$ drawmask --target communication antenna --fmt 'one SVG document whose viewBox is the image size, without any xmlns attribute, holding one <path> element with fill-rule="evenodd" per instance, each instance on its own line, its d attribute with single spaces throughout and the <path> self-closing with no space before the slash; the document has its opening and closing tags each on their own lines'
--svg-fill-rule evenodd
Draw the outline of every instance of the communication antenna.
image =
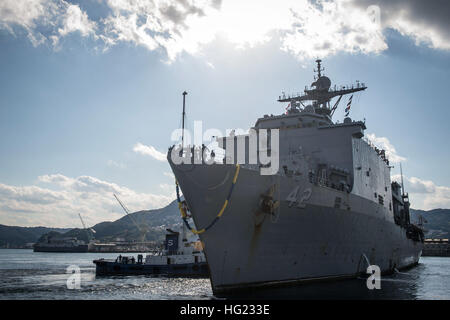
<svg viewBox="0 0 450 320">
<path fill-rule="evenodd" d="M 324 68 L 321 67 L 321 64 L 322 60 L 321 59 L 317 59 L 316 61 L 317 65 L 317 70 L 313 70 L 318 73 L 318 78 L 322 77 L 321 76 L 321 72 L 324 71 Z"/>
</svg>

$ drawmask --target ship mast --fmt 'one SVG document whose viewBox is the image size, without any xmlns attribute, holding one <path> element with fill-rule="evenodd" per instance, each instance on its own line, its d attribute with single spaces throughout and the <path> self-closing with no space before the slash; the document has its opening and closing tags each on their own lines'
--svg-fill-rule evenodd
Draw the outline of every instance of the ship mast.
<svg viewBox="0 0 450 320">
<path fill-rule="evenodd" d="M 324 68 L 321 67 L 321 64 L 322 60 L 318 59 L 316 60 L 317 66 L 317 70 L 315 70 L 313 71 L 318 73 L 318 75 L 317 79 L 321 77 L 321 71 L 324 71 Z"/>
<path fill-rule="evenodd" d="M 402 169 L 402 164 L 400 163 L 401 179 L 402 192 L 402 196 L 403 196 L 405 195 L 404 188 L 403 176 Z"/>
<path fill-rule="evenodd" d="M 182 121 L 182 151 L 184 147 L 184 129 L 185 113 L 185 97 L 187 94 L 187 92 L 185 91 L 182 93 L 183 97 L 183 104 Z"/>
<path fill-rule="evenodd" d="M 317 69 L 313 71 L 318 73 L 314 78 L 316 80 L 312 83 L 310 88 L 305 88 L 304 93 L 300 93 L 286 96 L 284 93 L 279 97 L 278 102 L 289 102 L 291 107 L 290 111 L 295 110 L 299 105 L 303 105 L 302 101 L 312 101 L 312 105 L 314 108 L 315 113 L 325 115 L 331 119 L 332 116 L 343 96 L 368 89 L 364 84 L 357 81 L 356 85 L 347 86 L 343 86 L 331 88 L 331 80 L 321 73 L 325 70 L 321 64 L 322 60 L 316 59 Z M 333 97 L 339 97 L 336 103 L 331 107 L 330 102 Z"/>
<path fill-rule="evenodd" d="M 185 116 L 185 98 L 187 94 L 186 90 L 182 93 L 183 97 L 183 103 L 182 122 L 182 146 L 181 150 L 180 155 L 183 155 L 184 147 L 184 134 Z M 186 228 L 185 223 L 182 223 L 182 241 L 185 242 L 187 241 L 186 236 L 187 232 Z"/>
</svg>

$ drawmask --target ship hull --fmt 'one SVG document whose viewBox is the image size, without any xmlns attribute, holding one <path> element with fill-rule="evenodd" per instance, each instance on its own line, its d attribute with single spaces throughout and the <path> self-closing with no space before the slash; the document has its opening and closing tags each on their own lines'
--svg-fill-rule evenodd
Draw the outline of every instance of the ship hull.
<svg viewBox="0 0 450 320">
<path fill-rule="evenodd" d="M 209 229 L 199 236 L 203 242 L 205 255 L 211 271 L 211 281 L 214 294 L 231 293 L 236 290 L 262 286 L 274 286 L 295 282 L 355 277 L 365 272 L 369 265 L 378 265 L 383 273 L 412 266 L 418 263 L 422 249 L 422 244 L 407 238 L 405 229 L 395 224 L 391 214 L 382 206 L 367 199 L 348 193 L 309 184 L 304 176 L 297 179 L 280 176 L 261 176 L 257 170 L 251 170 L 242 167 L 228 206 L 222 217 Z M 214 220 L 228 194 L 235 167 L 231 165 L 171 165 L 190 208 L 196 225 L 200 230 Z M 281 203 L 273 214 L 261 212 L 260 204 L 261 195 L 266 194 L 269 188 L 274 185 L 277 187 L 273 198 Z M 311 195 L 308 200 L 298 205 L 286 200 L 297 186 L 302 190 L 311 189 Z M 341 197 L 342 204 L 336 205 L 335 199 Z"/>
<path fill-rule="evenodd" d="M 49 246 L 43 246 L 35 245 L 34 248 L 34 252 L 50 252 L 71 253 L 83 253 L 88 252 L 88 245 L 70 246 L 71 247 L 57 246 L 53 247 Z"/>
</svg>

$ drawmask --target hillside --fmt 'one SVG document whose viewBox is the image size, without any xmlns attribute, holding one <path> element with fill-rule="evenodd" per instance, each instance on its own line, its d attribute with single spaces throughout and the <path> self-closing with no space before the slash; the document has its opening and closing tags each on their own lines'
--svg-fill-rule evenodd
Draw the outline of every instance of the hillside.
<svg viewBox="0 0 450 320">
<path fill-rule="evenodd" d="M 140 239 L 142 234 L 136 226 L 137 225 L 141 226 L 141 230 L 146 228 L 142 226 L 148 226 L 148 232 L 146 232 L 146 240 L 162 240 L 165 233 L 166 228 L 178 229 L 181 225 L 181 220 L 177 202 L 174 201 L 165 207 L 160 209 L 139 211 L 123 217 L 113 222 L 102 222 L 92 227 L 96 231 L 95 236 L 96 239 L 105 240 L 112 240 L 118 237 L 124 238 L 128 241 Z"/>
<path fill-rule="evenodd" d="M 91 231 L 77 228 L 62 232 L 52 232 L 52 237 L 75 237 L 81 240 L 87 241 L 89 237 L 93 237 L 97 240 L 106 242 L 115 240 L 119 238 L 128 241 L 162 241 L 166 232 L 166 228 L 177 229 L 181 226 L 181 220 L 177 202 L 174 201 L 164 208 L 151 210 L 144 210 L 132 213 L 112 222 L 101 222 L 91 227 L 96 231 L 93 234 Z M 36 242 L 40 238 L 36 238 Z"/>
<path fill-rule="evenodd" d="M 37 241 L 42 235 L 51 232 L 58 232 L 63 233 L 68 231 L 72 229 L 66 228 L 67 229 L 61 228 L 33 227 L 24 227 L 12 226 L 0 225 L 0 248 L 6 247 L 7 243 L 11 247 L 20 247 L 24 246 L 28 243 L 33 243 Z"/>
<path fill-rule="evenodd" d="M 411 221 L 417 223 L 419 215 L 420 215 L 425 219 L 426 223 L 424 223 L 425 233 L 425 238 L 450 238 L 450 209 L 435 209 L 427 211 L 421 210 L 417 210 L 411 209 Z"/>
<path fill-rule="evenodd" d="M 94 238 L 103 241 L 110 241 L 120 237 L 128 241 L 140 240 L 143 239 L 141 231 L 135 226 L 140 224 L 141 230 L 146 228 L 141 226 L 143 222 L 148 226 L 148 230 L 145 235 L 145 240 L 150 241 L 161 241 L 164 236 L 166 228 L 178 229 L 181 225 L 180 212 L 179 214 L 177 202 L 175 200 L 167 206 L 163 208 L 152 210 L 145 210 L 132 213 L 131 216 L 125 216 L 113 222 L 102 222 L 97 224 L 92 227 L 96 232 Z M 51 232 L 54 237 L 75 237 L 86 241 L 88 237 L 87 231 L 83 229 L 34 227 L 24 227 L 0 225 L 0 248 L 4 248 L 7 244 L 12 248 L 23 247 L 28 243 L 32 243 L 36 242 L 44 235 Z"/>
</svg>

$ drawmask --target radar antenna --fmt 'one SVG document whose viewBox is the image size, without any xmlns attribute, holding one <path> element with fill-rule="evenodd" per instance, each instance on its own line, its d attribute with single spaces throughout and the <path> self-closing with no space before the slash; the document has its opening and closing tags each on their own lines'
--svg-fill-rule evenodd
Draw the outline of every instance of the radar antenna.
<svg viewBox="0 0 450 320">
<path fill-rule="evenodd" d="M 318 59 L 316 60 L 317 68 L 313 71 L 318 73 L 317 74 L 314 81 L 309 88 L 305 88 L 304 93 L 300 93 L 291 95 L 287 95 L 283 92 L 282 96 L 279 97 L 278 102 L 282 102 L 284 103 L 289 102 L 292 108 L 287 112 L 293 111 L 298 105 L 303 105 L 302 101 L 312 101 L 312 105 L 315 113 L 325 115 L 331 120 L 331 118 L 338 105 L 341 100 L 342 96 L 365 90 L 368 88 L 364 84 L 358 81 L 354 84 L 349 86 L 343 86 L 337 87 L 336 85 L 331 89 L 331 80 L 322 74 L 323 68 L 321 64 L 322 60 Z M 335 97 L 340 97 L 332 107 L 329 102 Z"/>
<path fill-rule="evenodd" d="M 317 70 L 315 70 L 313 71 L 318 73 L 317 79 L 319 79 L 321 76 L 321 72 L 325 70 L 325 69 L 321 67 L 321 63 L 322 61 L 321 59 L 317 59 L 316 61 L 317 65 Z"/>
</svg>

